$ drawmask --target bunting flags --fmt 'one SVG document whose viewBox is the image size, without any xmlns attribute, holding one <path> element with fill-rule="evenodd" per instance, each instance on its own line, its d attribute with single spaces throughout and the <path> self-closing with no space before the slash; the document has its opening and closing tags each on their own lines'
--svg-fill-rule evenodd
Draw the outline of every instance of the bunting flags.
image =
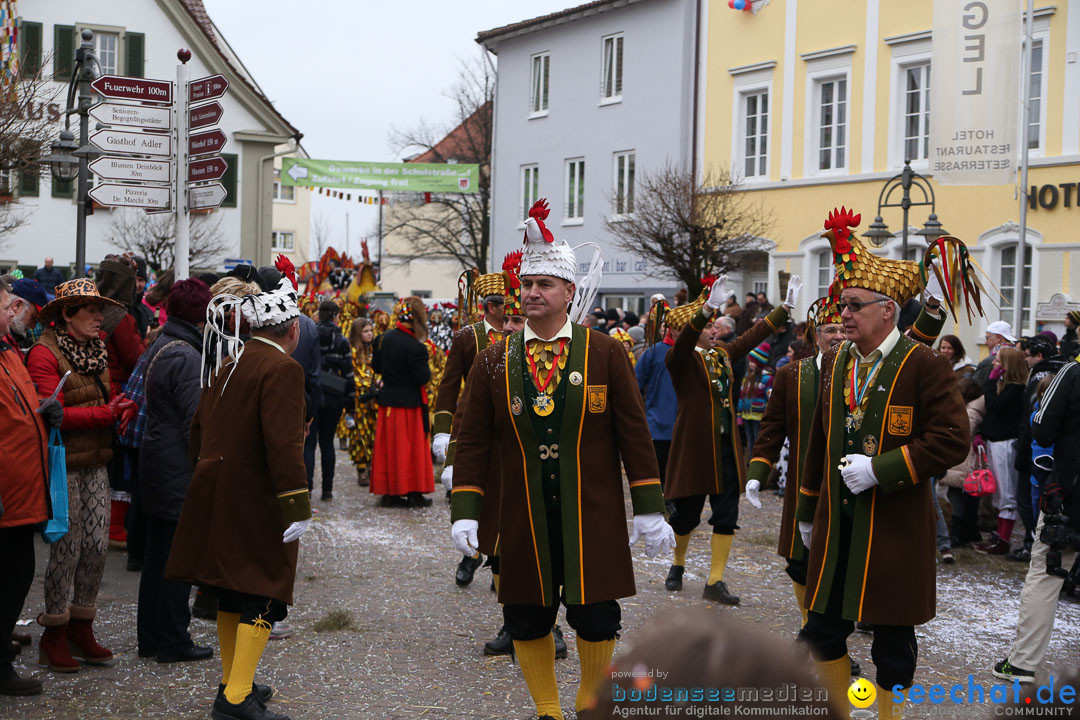
<svg viewBox="0 0 1080 720">
<path fill-rule="evenodd" d="M 361 204 L 372 205 L 396 206 L 400 203 L 406 205 L 430 204 L 433 200 L 431 191 L 422 193 L 396 193 L 390 197 L 367 196 L 357 194 L 356 202 Z M 308 191 L 317 193 L 332 199 L 339 199 L 349 202 L 353 201 L 353 194 L 326 188 L 306 187 Z"/>
</svg>

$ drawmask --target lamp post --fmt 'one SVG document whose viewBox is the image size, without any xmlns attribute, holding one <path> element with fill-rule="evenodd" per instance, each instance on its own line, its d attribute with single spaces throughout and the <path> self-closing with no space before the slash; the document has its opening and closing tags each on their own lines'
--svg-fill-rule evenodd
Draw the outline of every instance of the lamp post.
<svg viewBox="0 0 1080 720">
<path fill-rule="evenodd" d="M 907 260 L 908 241 L 909 211 L 911 207 L 930 206 L 931 212 L 923 228 L 915 233 L 924 238 L 928 245 L 948 233 L 942 226 L 936 214 L 934 191 L 927 178 L 913 171 L 910 166 L 910 160 L 906 160 L 902 172 L 889 180 L 879 195 L 876 217 L 862 237 L 876 247 L 880 247 L 896 235 L 889 231 L 881 216 L 882 208 L 901 208 L 903 212 L 902 245 L 902 258 Z M 913 187 L 920 191 L 921 199 L 912 199 L 911 192 Z M 899 200 L 893 197 L 897 190 L 902 191 Z"/>
<path fill-rule="evenodd" d="M 49 165 L 54 182 L 68 182 L 78 177 L 76 202 L 77 210 L 76 258 L 74 277 L 84 276 L 86 263 L 86 217 L 90 201 L 88 196 L 89 184 L 88 162 L 103 153 L 88 142 L 89 110 L 96 97 L 90 83 L 100 75 L 100 67 L 93 46 L 93 31 L 85 29 L 81 33 L 82 43 L 76 52 L 72 77 L 69 83 L 65 113 L 65 126 L 56 142 L 51 145 L 49 155 L 42 158 L 41 162 Z M 70 119 L 73 114 L 79 114 L 79 143 L 75 143 L 70 127 Z M 76 106 L 76 90 L 78 95 Z"/>
</svg>

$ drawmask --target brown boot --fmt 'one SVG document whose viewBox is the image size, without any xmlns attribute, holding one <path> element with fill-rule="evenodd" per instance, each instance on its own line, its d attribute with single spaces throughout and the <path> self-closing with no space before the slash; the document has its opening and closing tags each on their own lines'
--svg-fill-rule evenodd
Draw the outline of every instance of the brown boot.
<svg viewBox="0 0 1080 720">
<path fill-rule="evenodd" d="M 73 656 L 80 658 L 86 663 L 102 665 L 106 664 L 114 658 L 110 650 L 98 644 L 93 632 L 92 624 L 97 609 L 93 606 L 86 606 L 70 605 L 70 612 L 71 618 L 68 628 L 68 638 Z"/>
<path fill-rule="evenodd" d="M 66 610 L 63 614 L 55 614 L 43 613 L 37 617 L 38 623 L 43 626 L 45 630 L 39 642 L 39 664 L 47 667 L 54 671 L 68 673 L 77 672 L 81 666 L 71 655 L 68 642 L 69 614 Z"/>
<path fill-rule="evenodd" d="M 357 467 L 358 485 L 361 487 L 365 487 L 369 486 L 369 476 L 367 468 L 363 468 Z"/>
</svg>

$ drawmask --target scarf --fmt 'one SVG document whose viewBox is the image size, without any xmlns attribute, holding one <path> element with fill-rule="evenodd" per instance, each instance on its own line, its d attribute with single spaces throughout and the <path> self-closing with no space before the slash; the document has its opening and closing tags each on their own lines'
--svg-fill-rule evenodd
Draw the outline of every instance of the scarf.
<svg viewBox="0 0 1080 720">
<path fill-rule="evenodd" d="M 64 330 L 56 327 L 55 333 L 58 345 L 61 351 L 77 373 L 84 375 L 96 376 L 106 369 L 108 365 L 108 360 L 105 342 L 98 337 L 92 338 L 84 343 L 80 343 L 73 338 Z"/>
</svg>

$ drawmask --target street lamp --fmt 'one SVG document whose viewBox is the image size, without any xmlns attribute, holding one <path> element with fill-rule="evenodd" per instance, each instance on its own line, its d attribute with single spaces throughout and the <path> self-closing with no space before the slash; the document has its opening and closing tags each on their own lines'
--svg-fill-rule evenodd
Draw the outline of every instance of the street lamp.
<svg viewBox="0 0 1080 720">
<path fill-rule="evenodd" d="M 882 208 L 900 207 L 903 212 L 902 245 L 902 259 L 907 259 L 908 241 L 909 211 L 912 206 L 929 206 L 932 210 L 923 228 L 915 233 L 925 239 L 928 244 L 948 234 L 941 224 L 936 214 L 934 191 L 927 178 L 913 171 L 910 166 L 910 160 L 906 160 L 902 172 L 890 179 L 880 193 L 877 207 L 878 215 L 863 236 L 878 248 L 895 235 L 889 231 L 881 216 Z M 912 199 L 910 190 L 914 187 L 921 192 L 921 199 Z M 901 196 L 898 201 L 892 197 L 896 190 L 901 190 Z"/>
<path fill-rule="evenodd" d="M 88 141 L 89 110 L 95 99 L 95 95 L 90 83 L 100 75 L 100 67 L 93 46 L 93 32 L 87 28 L 81 32 L 82 43 L 76 52 L 74 68 L 68 88 L 65 115 L 65 125 L 57 141 L 50 146 L 51 153 L 40 159 L 41 163 L 49 165 L 54 182 L 68 182 L 78 178 L 78 184 L 76 201 L 77 213 L 76 257 L 74 277 L 80 277 L 84 274 L 86 265 L 86 217 L 90 202 L 88 195 L 89 187 L 88 161 L 103 154 Z M 70 119 L 73 114 L 79 114 L 79 143 L 75 143 L 74 136 L 70 130 Z M 76 90 L 78 94 L 76 107 Z"/>
</svg>

